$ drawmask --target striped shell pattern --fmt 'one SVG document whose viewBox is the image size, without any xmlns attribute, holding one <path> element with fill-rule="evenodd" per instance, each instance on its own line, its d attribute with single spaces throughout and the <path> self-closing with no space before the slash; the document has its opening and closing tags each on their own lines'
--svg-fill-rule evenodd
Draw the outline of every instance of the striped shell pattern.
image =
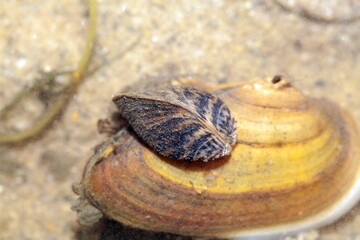
<svg viewBox="0 0 360 240">
<path fill-rule="evenodd" d="M 207 92 L 198 90 L 190 87 L 170 87 L 162 89 L 144 92 L 132 92 L 119 95 L 112 99 L 118 108 L 121 114 L 129 123 L 137 134 L 147 144 L 157 152 L 166 157 L 194 161 L 199 160 L 206 161 L 214 159 L 230 154 L 232 146 L 236 143 L 236 123 L 228 108 L 221 99 Z"/>
</svg>

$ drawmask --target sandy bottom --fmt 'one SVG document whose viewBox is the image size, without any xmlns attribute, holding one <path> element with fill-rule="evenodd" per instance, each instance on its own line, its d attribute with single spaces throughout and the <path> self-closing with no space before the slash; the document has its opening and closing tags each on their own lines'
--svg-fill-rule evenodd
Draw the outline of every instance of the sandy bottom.
<svg viewBox="0 0 360 240">
<path fill-rule="evenodd" d="M 99 240 L 99 233 L 95 230 L 79 230 L 75 213 L 69 209 L 76 197 L 71 190 L 71 184 L 79 179 L 84 165 L 96 145 L 104 140 L 104 136 L 97 134 L 96 125 L 97 119 L 105 117 L 109 113 L 111 97 L 123 87 L 140 79 L 145 81 L 150 77 L 168 77 L 182 75 L 199 75 L 211 82 L 242 81 L 271 76 L 282 72 L 307 94 L 318 97 L 327 97 L 349 110 L 360 126 L 360 23 L 357 19 L 357 13 L 350 19 L 342 20 L 340 13 L 324 21 L 305 14 L 297 8 L 290 9 L 274 1 L 239 1 L 229 0 L 195 1 L 129 0 L 122 1 L 104 0 L 99 2 L 98 38 L 94 62 L 101 63 L 120 53 L 141 35 L 141 42 L 123 57 L 109 65 L 102 67 L 97 73 L 86 80 L 56 123 L 39 139 L 18 147 L 0 146 L 0 239 L 89 239 L 89 234 Z M 41 71 L 75 69 L 84 45 L 87 20 L 87 1 L 69 0 L 57 1 L 29 0 L 20 1 L 10 0 L 1 2 L 0 11 L 0 108 L 10 101 L 15 94 L 39 77 Z M 340 222 L 325 228 L 312 231 L 288 239 L 360 239 L 360 213 L 356 208 Z M 119 231 L 114 235 L 108 232 L 101 234 L 102 239 L 181 239 L 167 235 L 139 232 L 114 226 Z M 13 123 L 17 129 L 27 128 L 29 121 L 25 118 L 15 118 Z M 30 105 L 25 108 L 33 114 L 39 111 L 39 105 Z M 336 11 L 352 1 L 344 1 L 341 6 L 331 9 Z M 324 6 L 318 6 L 322 17 L 324 14 Z M 316 16 L 316 10 L 311 13 Z"/>
</svg>

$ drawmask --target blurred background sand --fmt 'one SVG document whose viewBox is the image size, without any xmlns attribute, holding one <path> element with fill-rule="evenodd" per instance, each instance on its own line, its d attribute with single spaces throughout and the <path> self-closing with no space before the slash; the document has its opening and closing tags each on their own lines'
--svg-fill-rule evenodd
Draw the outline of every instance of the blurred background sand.
<svg viewBox="0 0 360 240">
<path fill-rule="evenodd" d="M 296 10 L 290 11 L 275 1 L 241 1 L 229 0 L 195 1 L 129 0 L 120 1 L 104 0 L 98 3 L 99 10 L 96 54 L 92 60 L 96 63 L 104 63 L 112 56 L 121 52 L 142 34 L 141 42 L 123 57 L 112 64 L 102 68 L 94 75 L 86 79 L 59 120 L 38 140 L 17 148 L 0 147 L 0 239 L 66 239 L 83 238 L 86 233 L 78 230 L 75 213 L 69 209 L 76 197 L 71 190 L 71 184 L 79 179 L 84 165 L 96 145 L 106 138 L 97 134 L 96 121 L 109 113 L 111 97 L 123 87 L 140 79 L 144 81 L 149 77 L 168 77 L 180 75 L 200 75 L 212 82 L 241 81 L 272 76 L 282 72 L 307 94 L 318 97 L 326 97 L 349 109 L 360 126 L 360 21 L 356 21 L 356 12 L 351 20 L 339 21 L 336 16 L 328 21 L 321 21 Z M 0 107 L 11 101 L 12 97 L 36 78 L 43 71 L 75 69 L 84 45 L 87 23 L 87 2 L 75 0 L 48 1 L 36 0 L 6 0 L 0 4 Z M 298 235 L 293 239 L 360 239 L 360 213 L 356 208 L 338 223 L 325 228 Z M 28 124 L 26 119 L 20 119 L 14 124 L 20 129 Z M 30 106 L 30 111 L 38 112 L 37 106 Z M 336 10 L 350 2 L 345 0 Z M 319 15 L 324 10 L 320 6 Z M 149 239 L 143 236 L 138 239 Z"/>
</svg>

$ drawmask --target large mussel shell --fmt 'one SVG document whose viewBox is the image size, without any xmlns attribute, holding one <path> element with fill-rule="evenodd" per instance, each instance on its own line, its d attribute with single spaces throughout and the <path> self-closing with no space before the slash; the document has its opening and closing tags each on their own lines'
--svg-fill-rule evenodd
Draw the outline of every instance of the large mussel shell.
<svg viewBox="0 0 360 240">
<path fill-rule="evenodd" d="M 337 219 L 352 207 L 359 198 L 360 172 L 359 134 L 353 121 L 346 112 L 332 102 L 307 97 L 283 80 L 279 82 L 257 81 L 246 85 L 232 84 L 219 87 L 213 92 L 227 104 L 237 122 L 237 142 L 230 156 L 207 162 L 187 162 L 161 157 L 142 144 L 132 131 L 126 128 L 122 130 L 101 147 L 88 163 L 84 172 L 82 184 L 83 197 L 107 216 L 129 226 L 156 231 L 168 232 L 191 236 L 214 237 L 262 236 L 294 232 L 326 224 Z"/>
</svg>

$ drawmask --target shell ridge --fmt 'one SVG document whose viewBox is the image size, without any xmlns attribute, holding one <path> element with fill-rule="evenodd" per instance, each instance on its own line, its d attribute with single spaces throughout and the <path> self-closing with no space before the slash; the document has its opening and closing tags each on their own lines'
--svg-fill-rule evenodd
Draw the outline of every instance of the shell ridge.
<svg viewBox="0 0 360 240">
<path fill-rule="evenodd" d="M 275 147 L 280 147 L 293 145 L 298 144 L 298 141 L 289 142 L 285 142 L 281 143 L 281 142 L 268 143 L 252 142 L 237 140 L 236 144 L 241 144 L 250 146 L 258 148 Z M 304 139 L 301 140 L 302 143 L 306 143 L 311 141 L 316 138 L 320 136 L 326 129 L 324 128 L 317 132 L 316 135 L 314 135 L 308 138 Z"/>
</svg>

